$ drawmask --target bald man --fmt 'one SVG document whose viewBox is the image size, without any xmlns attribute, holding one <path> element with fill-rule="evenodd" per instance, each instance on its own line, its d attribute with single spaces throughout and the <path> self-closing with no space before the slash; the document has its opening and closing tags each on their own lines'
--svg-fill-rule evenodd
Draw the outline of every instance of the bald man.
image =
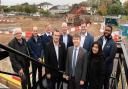
<svg viewBox="0 0 128 89">
<path fill-rule="evenodd" d="M 63 22 L 61 27 L 62 35 L 60 37 L 60 42 L 64 43 L 65 45 L 66 50 L 68 47 L 73 46 L 72 37 L 71 35 L 67 34 L 67 32 L 69 28 L 67 24 L 67 23 L 64 22 L 64 24 Z"/>
<path fill-rule="evenodd" d="M 36 27 L 33 27 L 32 36 L 28 41 L 27 43 L 28 43 L 30 53 L 31 57 L 32 57 L 36 60 L 40 62 L 43 61 L 39 59 L 43 59 L 44 51 L 44 46 L 42 42 L 42 40 L 40 36 L 38 36 L 38 27 L 34 26 Z M 42 78 L 42 66 L 40 65 L 38 65 L 32 62 L 32 82 L 34 87 L 36 83 L 36 79 L 37 71 L 38 69 L 38 80 Z M 42 85 L 40 82 L 40 87 L 41 89 Z M 36 89 L 36 87 L 33 88 Z"/>
</svg>

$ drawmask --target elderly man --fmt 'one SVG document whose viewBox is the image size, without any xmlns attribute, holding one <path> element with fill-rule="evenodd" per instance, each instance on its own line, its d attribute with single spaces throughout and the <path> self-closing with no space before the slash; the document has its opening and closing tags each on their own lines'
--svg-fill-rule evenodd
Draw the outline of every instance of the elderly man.
<svg viewBox="0 0 128 89">
<path fill-rule="evenodd" d="M 52 28 L 50 24 L 48 24 L 45 26 L 45 30 L 46 32 L 41 36 L 42 40 L 42 41 L 45 45 L 45 46 L 50 42 L 52 41 Z"/>
<path fill-rule="evenodd" d="M 30 66 L 29 61 L 28 59 L 24 57 L 13 53 L 9 53 L 10 59 L 12 66 L 13 70 L 18 74 L 19 74 L 20 78 L 21 76 L 21 81 L 22 89 L 31 89 L 30 79 L 29 74 L 29 64 Z M 26 41 L 22 36 L 22 32 L 21 28 L 16 28 L 14 31 L 14 38 L 10 41 L 8 45 L 12 48 L 21 52 L 27 55 L 29 55 L 28 47 Z"/>
<path fill-rule="evenodd" d="M 35 58 L 33 59 L 40 61 L 38 62 L 44 61 L 39 59 L 43 59 L 44 53 L 44 47 L 43 49 L 44 45 L 43 46 L 41 38 L 42 37 L 38 36 L 38 27 L 33 27 L 32 37 L 29 39 L 27 43 L 28 43 L 30 53 L 31 57 Z M 38 65 L 32 62 L 32 82 L 34 87 L 36 83 L 36 78 L 37 70 L 38 68 L 38 80 L 42 78 L 42 66 L 40 65 Z M 40 84 L 40 88 L 42 86 L 41 82 Z"/>
<path fill-rule="evenodd" d="M 67 34 L 68 29 L 69 29 L 67 25 L 68 24 L 64 22 L 63 24 L 62 22 L 62 32 L 63 32 L 61 36 L 60 37 L 60 42 L 63 42 L 65 44 L 65 48 L 67 48 L 71 46 L 73 46 L 72 37 L 71 35 Z"/>
</svg>

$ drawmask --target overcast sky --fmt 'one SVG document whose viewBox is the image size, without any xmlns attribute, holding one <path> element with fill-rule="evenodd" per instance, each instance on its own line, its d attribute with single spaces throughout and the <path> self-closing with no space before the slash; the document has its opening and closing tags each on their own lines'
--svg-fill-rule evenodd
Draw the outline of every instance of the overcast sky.
<svg viewBox="0 0 128 89">
<path fill-rule="evenodd" d="M 71 4 L 78 3 L 82 1 L 87 1 L 85 0 L 1 0 L 1 4 L 4 5 L 11 5 L 20 4 L 26 2 L 27 2 L 31 4 L 35 3 L 36 4 L 43 2 L 49 2 L 53 4 L 54 5 L 58 5 L 67 4 Z"/>
</svg>

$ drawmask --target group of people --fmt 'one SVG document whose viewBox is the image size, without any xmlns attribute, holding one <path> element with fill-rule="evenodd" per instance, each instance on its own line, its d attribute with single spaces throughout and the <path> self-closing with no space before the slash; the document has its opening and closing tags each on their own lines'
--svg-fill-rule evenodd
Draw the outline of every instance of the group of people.
<svg viewBox="0 0 128 89">
<path fill-rule="evenodd" d="M 77 33 L 71 36 L 71 35 L 67 33 L 68 27 L 67 23 L 62 23 L 61 29 L 52 31 L 51 29 L 52 29 L 51 25 L 47 25 L 45 28 L 46 32 L 43 35 L 39 36 L 38 33 L 38 27 L 33 27 L 32 36 L 27 42 L 22 36 L 22 32 L 21 28 L 17 28 L 14 32 L 14 38 L 10 41 L 8 45 L 13 48 L 23 53 L 32 57 L 39 62 L 44 63 L 51 68 L 56 69 L 54 70 L 48 68 L 45 68 L 45 72 L 47 79 L 48 85 L 48 89 L 55 89 L 56 86 L 58 88 L 56 89 L 60 89 L 64 88 L 60 84 L 63 80 L 68 81 L 68 89 L 104 89 L 109 89 L 109 80 L 112 70 L 113 66 L 113 62 L 116 52 L 116 44 L 112 38 L 111 34 L 112 32 L 112 26 L 108 25 L 105 26 L 104 33 L 97 41 L 94 41 L 94 37 L 88 32 L 88 28 L 86 23 L 84 21 L 81 25 L 80 33 Z M 30 61 L 26 58 L 13 53 L 9 53 L 10 58 L 12 66 L 14 70 L 21 78 L 22 89 L 31 89 L 31 86 L 29 73 Z M 32 83 L 33 87 L 36 83 L 36 79 L 37 71 L 38 69 L 38 79 L 42 79 L 42 66 L 32 62 Z M 65 72 L 63 74 L 59 73 L 56 70 Z M 39 83 L 40 87 L 42 86 L 42 82 Z M 61 33 L 60 31 L 62 31 L 62 35 Z"/>
</svg>

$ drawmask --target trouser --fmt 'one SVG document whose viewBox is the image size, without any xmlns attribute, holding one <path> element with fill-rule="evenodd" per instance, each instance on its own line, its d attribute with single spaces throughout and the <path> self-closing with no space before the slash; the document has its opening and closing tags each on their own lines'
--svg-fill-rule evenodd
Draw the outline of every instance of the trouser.
<svg viewBox="0 0 128 89">
<path fill-rule="evenodd" d="M 32 82 L 35 89 L 36 87 L 36 81 L 37 69 L 38 71 L 38 79 L 39 81 L 42 77 L 42 67 L 43 66 L 39 65 L 32 63 Z M 40 80 L 39 86 L 40 84 L 40 89 L 42 86 L 42 82 Z"/>
<path fill-rule="evenodd" d="M 59 75 L 59 77 L 48 79 L 48 89 L 63 89 L 63 84 L 62 79 Z"/>
<path fill-rule="evenodd" d="M 107 71 L 105 72 L 104 81 L 104 89 L 109 89 L 109 80 L 111 75 L 111 71 Z"/>
<path fill-rule="evenodd" d="M 69 80 L 68 89 L 81 89 L 83 87 L 80 86 L 80 82 L 75 80 L 75 77 L 71 77 Z"/>
<path fill-rule="evenodd" d="M 24 68 L 23 71 L 24 71 L 24 75 L 20 76 L 21 80 L 22 89 L 31 89 L 31 86 L 29 73 L 29 68 Z"/>
</svg>

